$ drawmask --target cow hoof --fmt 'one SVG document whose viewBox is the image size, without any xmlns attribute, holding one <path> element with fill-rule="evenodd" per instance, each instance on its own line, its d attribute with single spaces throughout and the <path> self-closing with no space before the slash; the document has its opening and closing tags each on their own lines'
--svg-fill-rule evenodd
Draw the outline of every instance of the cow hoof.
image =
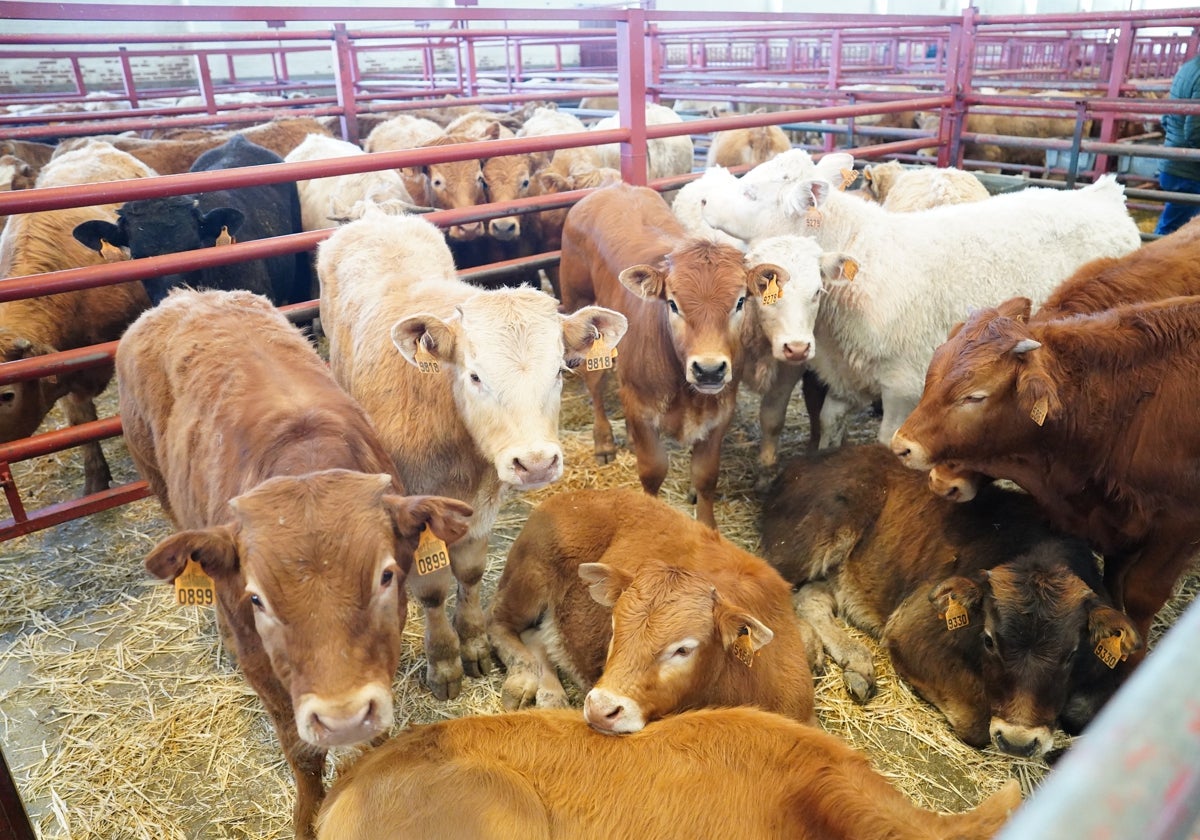
<svg viewBox="0 0 1200 840">
<path fill-rule="evenodd" d="M 511 711 L 522 709 L 533 704 L 538 701 L 538 680 L 533 673 L 526 671 L 520 672 L 510 672 L 503 684 L 501 694 L 501 701 L 504 708 Z"/>
<path fill-rule="evenodd" d="M 463 642 L 460 648 L 460 654 L 465 674 L 471 677 L 481 677 L 493 671 L 492 650 L 486 636 L 469 639 Z"/>
<path fill-rule="evenodd" d="M 687 499 L 688 504 L 692 505 L 696 505 L 698 500 L 698 495 L 696 490 L 694 487 L 690 487 L 688 492 Z"/>
<path fill-rule="evenodd" d="M 463 670 L 461 664 L 457 661 L 452 662 L 429 663 L 426 675 L 426 684 L 437 700 L 452 700 L 458 697 L 461 690 L 463 678 Z"/>
<path fill-rule="evenodd" d="M 540 708 L 569 708 L 570 704 L 564 691 L 560 687 L 556 689 L 541 689 L 537 691 L 536 698 L 536 705 Z"/>
<path fill-rule="evenodd" d="M 843 674 L 843 679 L 847 689 L 855 701 L 859 703 L 865 703 L 874 695 L 876 686 L 873 679 L 854 671 L 846 670 Z"/>
<path fill-rule="evenodd" d="M 599 465 L 606 465 L 615 461 L 616 457 L 615 449 L 613 450 L 599 451 L 598 449 L 595 453 L 595 459 Z"/>
</svg>

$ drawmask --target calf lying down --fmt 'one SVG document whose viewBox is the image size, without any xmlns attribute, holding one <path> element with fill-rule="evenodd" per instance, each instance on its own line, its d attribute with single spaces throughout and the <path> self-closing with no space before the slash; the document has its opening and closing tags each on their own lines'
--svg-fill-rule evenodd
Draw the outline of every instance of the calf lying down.
<svg viewBox="0 0 1200 840">
<path fill-rule="evenodd" d="M 318 840 L 392 840 L 396 838 L 436 837 L 440 840 L 634 840 L 690 840 L 734 836 L 742 840 L 915 840 L 988 838 L 994 835 L 1020 801 L 1018 782 L 1012 779 L 970 813 L 942 815 L 918 808 L 869 765 L 867 759 L 830 734 L 768 712 L 744 707 L 693 711 L 665 718 L 626 738 L 610 738 L 588 727 L 575 711 L 547 710 L 461 718 L 411 729 L 371 751 L 335 783 L 318 820 Z"/>
<path fill-rule="evenodd" d="M 512 547 L 491 608 L 488 631 L 497 654 L 508 670 L 502 698 L 507 707 L 568 705 L 556 665 L 586 691 L 585 717 L 595 728 L 614 733 L 637 732 L 648 722 L 681 709 L 752 704 L 807 722 L 813 720 L 813 684 L 810 649 L 794 614 L 787 582 L 762 561 L 666 503 L 634 490 L 564 492 L 536 508 Z"/>
<path fill-rule="evenodd" d="M 833 611 L 881 640 L 901 677 L 942 711 L 961 740 L 979 748 L 991 741 L 1005 753 L 1041 757 L 1052 747 L 1056 724 L 1074 735 L 1083 728 L 1118 686 L 1115 663 L 1139 649 L 1142 641 L 1125 614 L 1113 608 L 1086 543 L 1058 534 L 1043 523 L 1034 499 L 1021 492 L 988 485 L 971 504 L 956 504 L 928 492 L 925 475 L 905 469 L 884 446 L 872 445 L 830 451 L 824 456 L 794 460 L 779 474 L 764 505 L 763 556 L 798 588 L 797 610 L 815 626 L 832 658 L 844 667 L 847 687 L 862 702 L 874 692 L 874 670 L 868 649 L 852 641 L 833 620 Z"/>
</svg>

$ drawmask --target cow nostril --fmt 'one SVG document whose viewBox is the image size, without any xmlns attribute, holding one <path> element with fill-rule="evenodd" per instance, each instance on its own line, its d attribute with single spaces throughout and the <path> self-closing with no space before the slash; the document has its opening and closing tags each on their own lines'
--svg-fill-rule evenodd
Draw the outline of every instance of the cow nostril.
<svg viewBox="0 0 1200 840">
<path fill-rule="evenodd" d="M 604 715 L 607 720 L 616 720 L 623 711 L 623 706 L 617 706 Z"/>
<path fill-rule="evenodd" d="M 513 458 L 513 468 L 515 473 L 520 474 L 524 474 L 528 472 L 527 468 L 522 464 L 519 458 Z"/>
</svg>

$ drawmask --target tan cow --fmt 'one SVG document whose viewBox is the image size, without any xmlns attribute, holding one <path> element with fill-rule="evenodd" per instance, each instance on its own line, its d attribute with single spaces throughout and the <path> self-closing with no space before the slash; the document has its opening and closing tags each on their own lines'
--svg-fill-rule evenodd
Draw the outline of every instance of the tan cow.
<svg viewBox="0 0 1200 840">
<path fill-rule="evenodd" d="M 418 217 L 392 217 L 375 211 L 340 229 L 318 247 L 322 318 L 335 377 L 373 418 L 407 488 L 415 492 L 434 492 L 470 501 L 475 510 L 469 532 L 449 549 L 449 566 L 410 577 L 409 585 L 426 612 L 427 684 L 439 699 L 453 698 L 459 693 L 464 671 L 476 677 L 492 667 L 479 596 L 479 582 L 486 568 L 487 540 L 506 489 L 535 488 L 559 479 L 563 466 L 557 430 L 563 367 L 577 365 L 599 337 L 611 348 L 626 332 L 623 316 L 592 306 L 571 316 L 559 315 L 554 298 L 533 289 L 480 290 L 459 280 L 443 237 L 436 227 Z M 446 615 L 445 604 L 453 579 L 459 583 L 454 628 Z"/>
<path fill-rule="evenodd" d="M 813 723 L 813 681 L 806 644 L 792 606 L 790 585 L 764 562 L 664 502 L 633 490 L 588 490 L 559 493 L 534 510 L 510 551 L 491 607 L 488 630 L 498 656 L 508 671 L 501 698 L 507 708 L 568 705 L 554 668 L 562 668 L 586 694 L 585 717 L 597 730 L 615 733 L 638 732 L 649 722 L 682 709 L 750 704 Z"/>
<path fill-rule="evenodd" d="M 318 822 L 319 840 L 374 840 L 435 837 L 441 840 L 650 840 L 690 840 L 735 837 L 739 840 L 981 840 L 994 836 L 1020 802 L 1019 784 L 1011 779 L 974 810 L 960 815 L 938 814 L 917 807 L 853 749 L 834 736 L 771 713 L 751 708 L 699 710 L 669 717 L 628 738 L 615 739 L 593 731 L 573 712 L 549 710 L 463 718 L 410 729 L 366 755 L 336 782 Z"/>
<path fill-rule="evenodd" d="M 629 320 L 629 330 L 617 369 L 629 441 L 637 456 L 639 475 L 644 491 L 656 496 L 669 467 L 663 436 L 692 447 L 692 481 L 697 499 L 697 519 L 715 528 L 713 507 L 722 438 L 732 418 L 741 371 L 740 329 L 747 294 L 762 294 L 768 283 L 763 266 L 747 269 L 739 249 L 688 236 L 661 196 L 649 189 L 622 184 L 604 188 L 584 198 L 570 210 L 564 227 L 560 271 L 564 311 L 595 303 L 623 312 Z M 595 454 L 602 464 L 615 457 L 615 444 L 602 399 L 604 369 L 585 374 L 593 405 Z"/>
<path fill-rule="evenodd" d="M 758 165 L 790 149 L 791 143 L 785 131 L 777 125 L 733 129 L 713 132 L 705 163 L 706 169 L 715 166 L 730 167 Z M 708 117 L 721 117 L 724 112 L 715 107 L 709 111 Z"/>
<path fill-rule="evenodd" d="M 0 361 L 13 361 L 115 340 L 150 303 L 140 280 L 40 297 L 0 303 Z M 102 264 L 106 258 L 77 242 L 71 234 L 77 224 L 99 217 L 115 222 L 118 203 L 49 211 L 11 216 L 0 237 L 0 279 Z M 114 373 L 111 362 L 99 366 L 0 386 L 0 442 L 31 436 L 60 398 L 71 426 L 98 419 L 94 399 L 106 388 Z M 45 187 L 119 180 L 153 176 L 155 172 L 128 154 L 102 141 L 93 141 L 78 150 L 53 159 L 40 172 L 37 186 Z M 98 441 L 82 445 L 85 495 L 109 488 L 111 473 Z M 112 260 L 126 258 L 120 249 L 110 246 L 106 252 Z"/>
<path fill-rule="evenodd" d="M 981 201 L 990 197 L 988 190 L 974 174 L 957 168 L 941 168 L 929 167 L 905 168 L 897 161 L 865 166 L 862 173 L 866 192 L 885 208 L 893 212 L 910 212 L 944 205 Z"/>
<path fill-rule="evenodd" d="M 386 732 L 393 721 L 391 683 L 399 660 L 406 609 L 404 583 L 422 529 L 451 541 L 465 532 L 471 507 L 454 499 L 407 496 L 365 413 L 340 389 L 305 337 L 265 299 L 249 292 L 177 291 L 134 322 L 119 345 L 116 359 L 121 410 L 129 453 L 179 532 L 160 542 L 144 560 L 149 572 L 168 582 L 191 573 L 194 560 L 213 581 L 219 624 L 226 643 L 269 713 L 298 787 L 293 824 L 297 838 L 307 838 L 323 793 L 322 772 L 327 748 L 370 740 Z"/>
</svg>

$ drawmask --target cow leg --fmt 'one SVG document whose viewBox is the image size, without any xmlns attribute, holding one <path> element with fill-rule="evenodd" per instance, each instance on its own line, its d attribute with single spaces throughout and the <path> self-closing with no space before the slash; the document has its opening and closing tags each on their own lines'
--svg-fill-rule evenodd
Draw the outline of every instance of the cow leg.
<svg viewBox="0 0 1200 840">
<path fill-rule="evenodd" d="M 828 388 L 812 371 L 806 369 L 803 373 L 801 385 L 803 398 L 810 427 L 810 436 L 808 450 L 810 454 L 817 450 L 822 436 L 821 414 L 825 400 Z"/>
<path fill-rule="evenodd" d="M 759 464 L 763 468 L 756 482 L 756 489 L 760 492 L 764 491 L 772 478 L 777 461 L 778 442 L 785 424 L 787 410 L 790 398 L 797 382 L 801 381 L 804 371 L 801 366 L 777 364 L 773 383 L 763 395 L 760 407 L 760 420 L 761 434 Z"/>
<path fill-rule="evenodd" d="M 636 456 L 639 478 L 645 492 L 656 497 L 667 474 L 669 464 L 667 450 L 656 430 L 639 415 L 630 411 L 630 406 L 625 405 L 627 436 Z"/>
<path fill-rule="evenodd" d="M 604 401 L 604 393 L 605 371 L 584 372 L 584 380 L 591 399 L 594 415 L 593 433 L 595 458 L 599 464 L 607 464 L 615 460 L 616 448 L 611 426 L 605 410 Z"/>
<path fill-rule="evenodd" d="M 846 437 L 851 405 L 846 401 L 827 392 L 820 411 L 820 420 L 821 430 L 818 447 L 822 449 L 830 448 L 842 445 Z"/>
<path fill-rule="evenodd" d="M 723 423 L 711 430 L 707 436 L 693 444 L 691 455 L 691 471 L 692 485 L 696 493 L 696 519 L 712 528 L 716 529 L 714 506 L 719 469 L 721 445 L 730 421 L 728 417 Z"/>
<path fill-rule="evenodd" d="M 803 585 L 793 598 L 797 614 L 813 627 L 829 655 L 843 670 L 843 678 L 848 691 L 857 702 L 864 703 L 874 695 L 876 690 L 876 678 L 871 654 L 867 648 L 852 639 L 835 619 L 836 600 L 833 588 L 826 582 L 814 582 Z"/>
<path fill-rule="evenodd" d="M 460 643 L 460 655 L 465 672 L 468 676 L 479 677 L 492 671 L 492 649 L 486 633 L 486 621 L 480 600 L 480 583 L 486 568 L 488 539 L 484 537 L 463 539 L 454 544 L 450 552 L 452 568 L 458 584 L 454 624 Z"/>
<path fill-rule="evenodd" d="M 91 441 L 80 446 L 84 462 L 84 495 L 96 493 L 109 489 L 112 479 L 110 469 L 98 441 Z M 73 426 L 97 420 L 98 416 L 93 397 L 69 392 L 64 398 L 64 407 L 69 423 Z"/>
<path fill-rule="evenodd" d="M 555 666 L 550 657 L 546 643 L 546 636 L 556 632 L 554 627 L 533 628 L 524 632 L 521 637 L 536 661 L 536 705 L 540 708 L 566 708 L 570 705 Z"/>
<path fill-rule="evenodd" d="M 425 617 L 424 649 L 427 661 L 426 684 L 437 699 L 444 700 L 456 698 L 461 690 L 463 671 L 459 648 L 459 638 L 448 618 L 445 603 L 448 596 L 452 575 L 448 567 L 422 575 L 409 575 L 408 584 L 413 596 L 423 606 Z"/>
</svg>

